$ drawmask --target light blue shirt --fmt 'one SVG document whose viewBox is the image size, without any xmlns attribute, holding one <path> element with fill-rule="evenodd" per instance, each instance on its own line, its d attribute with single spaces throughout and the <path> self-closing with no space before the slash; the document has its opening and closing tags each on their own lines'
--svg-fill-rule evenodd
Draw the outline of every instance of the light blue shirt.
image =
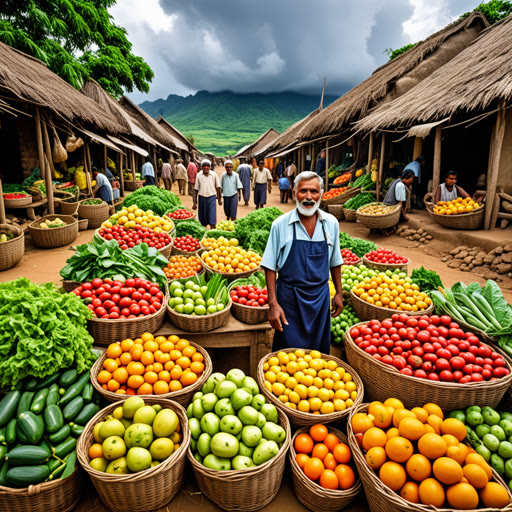
<svg viewBox="0 0 512 512">
<path fill-rule="evenodd" d="M 330 268 L 344 264 L 341 255 L 339 236 L 339 224 L 337 219 L 332 215 L 318 209 L 318 216 L 312 239 L 310 238 L 306 230 L 300 221 L 297 209 L 292 210 L 292 211 L 282 215 L 275 220 L 272 224 L 271 231 L 262 260 L 261 266 L 278 272 L 284 265 L 287 259 L 293 243 L 293 226 L 295 223 L 296 229 L 296 239 L 315 242 L 326 240 L 329 247 L 329 252 Z M 325 230 L 325 237 L 322 227 L 322 223 Z"/>
<path fill-rule="evenodd" d="M 395 197 L 398 202 L 402 202 L 407 200 L 407 194 L 406 187 L 402 181 L 400 181 L 396 184 L 395 191 Z"/>
<path fill-rule="evenodd" d="M 150 162 L 146 162 L 142 167 L 141 177 L 143 178 L 146 176 L 156 177 L 155 176 L 155 175 L 153 167 L 151 163 Z"/>
<path fill-rule="evenodd" d="M 112 187 L 108 179 L 104 174 L 100 173 L 96 176 L 96 184 L 99 188 L 106 187 L 109 191 L 109 193 L 112 193 Z"/>
<path fill-rule="evenodd" d="M 231 197 L 237 193 L 238 189 L 243 189 L 243 185 L 238 174 L 235 172 L 232 173 L 230 177 L 227 172 L 224 172 L 221 177 L 221 187 L 222 195 L 227 197 Z"/>
<path fill-rule="evenodd" d="M 419 178 L 421 177 L 420 163 L 417 161 L 415 160 L 406 165 L 405 169 L 404 167 L 404 171 L 407 170 L 412 170 L 415 176 Z"/>
</svg>

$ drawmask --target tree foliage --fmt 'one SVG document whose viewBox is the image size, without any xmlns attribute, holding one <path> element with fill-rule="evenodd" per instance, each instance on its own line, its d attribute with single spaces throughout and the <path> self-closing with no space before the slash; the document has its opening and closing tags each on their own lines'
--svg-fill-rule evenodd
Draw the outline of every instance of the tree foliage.
<svg viewBox="0 0 512 512">
<path fill-rule="evenodd" d="M 132 45 L 128 39 L 126 29 L 115 24 L 112 16 L 108 13 L 108 9 L 116 4 L 116 0 L 3 0 L 0 5 L 0 41 L 18 49 L 41 60 L 53 71 L 77 89 L 81 88 L 85 80 L 92 78 L 116 98 L 126 92 L 132 92 L 135 88 L 143 92 L 148 92 L 150 83 L 154 75 L 148 64 L 141 58 L 132 54 Z"/>
</svg>

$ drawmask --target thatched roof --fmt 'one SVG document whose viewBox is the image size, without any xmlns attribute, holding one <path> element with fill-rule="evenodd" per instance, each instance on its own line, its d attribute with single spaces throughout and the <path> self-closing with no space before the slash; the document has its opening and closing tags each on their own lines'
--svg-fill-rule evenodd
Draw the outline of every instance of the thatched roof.
<svg viewBox="0 0 512 512">
<path fill-rule="evenodd" d="M 378 108 L 375 112 L 360 122 L 357 126 L 362 129 L 370 131 L 375 129 L 396 126 L 408 126 L 412 124 L 425 123 L 459 114 L 482 110 L 495 105 L 499 100 L 512 101 L 512 14 L 508 17 L 484 31 L 476 40 L 461 53 L 406 94 L 390 103 Z"/>
<path fill-rule="evenodd" d="M 257 152 L 267 146 L 277 138 L 280 134 L 275 129 L 271 127 L 264 133 L 254 141 L 240 149 L 234 156 L 235 157 L 251 156 L 252 154 Z"/>
<path fill-rule="evenodd" d="M 126 130 L 96 104 L 54 73 L 41 61 L 3 43 L 0 43 L 0 90 L 7 101 L 9 96 L 14 97 L 50 110 L 68 122 L 85 126 L 94 130 L 112 133 L 124 133 Z"/>
<path fill-rule="evenodd" d="M 327 135 L 340 133 L 350 128 L 350 124 L 362 118 L 395 87 L 397 81 L 412 70 L 428 57 L 432 55 L 451 37 L 473 26 L 484 28 L 489 25 L 485 17 L 480 12 L 474 12 L 467 17 L 456 21 L 434 34 L 399 56 L 388 62 L 376 70 L 371 76 L 324 109 L 320 115 L 299 133 L 300 140 L 310 140 Z"/>
<path fill-rule="evenodd" d="M 161 116 L 158 116 L 157 122 L 161 128 L 168 132 L 175 144 L 178 149 L 182 149 L 190 153 L 193 151 L 200 152 L 180 131 L 165 119 Z"/>
</svg>

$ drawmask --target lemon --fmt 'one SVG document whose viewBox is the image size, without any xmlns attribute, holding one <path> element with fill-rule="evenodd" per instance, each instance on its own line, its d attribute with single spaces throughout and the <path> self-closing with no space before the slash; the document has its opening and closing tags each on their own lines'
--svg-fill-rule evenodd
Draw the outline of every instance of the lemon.
<svg viewBox="0 0 512 512">
<path fill-rule="evenodd" d="M 320 390 L 319 388 L 318 397 L 322 402 L 326 402 L 329 401 L 330 397 L 329 390 L 325 389 L 326 388 L 321 388 Z"/>
</svg>

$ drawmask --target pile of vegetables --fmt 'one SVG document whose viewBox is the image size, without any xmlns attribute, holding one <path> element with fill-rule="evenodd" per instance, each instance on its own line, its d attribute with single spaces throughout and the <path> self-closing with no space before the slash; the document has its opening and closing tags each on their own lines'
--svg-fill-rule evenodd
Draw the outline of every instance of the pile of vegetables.
<svg viewBox="0 0 512 512">
<path fill-rule="evenodd" d="M 437 214 L 444 215 L 457 215 L 462 214 L 469 213 L 479 208 L 482 208 L 483 206 L 468 197 L 463 199 L 461 196 L 451 201 L 439 201 L 437 205 L 433 207 L 433 212 Z"/>
<path fill-rule="evenodd" d="M 331 199 L 345 192 L 348 188 L 349 187 L 342 187 L 338 188 L 333 188 L 324 193 L 322 197 L 323 200 L 330 199 Z"/>
<path fill-rule="evenodd" d="M 3 183 L 2 186 L 5 198 L 6 194 L 24 192 L 24 188 L 22 184 L 15 184 Z"/>
<path fill-rule="evenodd" d="M 419 269 L 414 269 L 411 274 L 412 282 L 418 285 L 420 290 L 428 293 L 433 290 L 437 290 L 439 287 L 443 287 L 443 284 L 439 275 L 434 271 L 425 269 L 422 265 Z"/>
<path fill-rule="evenodd" d="M 16 192 L 12 192 L 8 193 L 3 193 L 3 198 L 7 200 L 14 199 L 19 199 L 28 197 L 28 194 L 24 193 Z"/>
<path fill-rule="evenodd" d="M 8 233 L 1 233 L 0 236 L 0 243 L 9 241 L 9 240 L 13 239 L 15 235 L 11 232 L 6 232 Z"/>
<path fill-rule="evenodd" d="M 340 184 L 344 184 L 349 182 L 352 176 L 352 174 L 351 172 L 347 172 L 339 176 L 334 180 L 333 184 L 337 185 Z"/>
<path fill-rule="evenodd" d="M 339 343 L 343 342 L 343 338 L 345 333 L 347 329 L 360 322 L 360 320 L 357 316 L 355 311 L 350 304 L 345 304 L 342 313 L 337 317 L 331 319 L 331 336 L 335 343 Z"/>
<path fill-rule="evenodd" d="M 84 201 L 80 204 L 85 205 L 101 205 L 103 202 L 103 200 L 98 198 L 93 198 Z"/>
<path fill-rule="evenodd" d="M 178 238 L 184 236 L 189 235 L 199 240 L 203 238 L 207 230 L 202 226 L 198 220 L 192 219 L 194 220 L 186 220 L 176 223 L 176 237 Z M 212 230 L 208 232 L 209 234 L 217 230 Z"/>
<path fill-rule="evenodd" d="M 91 243 L 78 246 L 75 253 L 68 259 L 65 266 L 60 270 L 60 274 L 63 279 L 72 281 L 83 282 L 98 278 L 104 279 L 108 278 L 125 281 L 127 277 L 138 277 L 147 279 L 158 283 L 161 288 L 165 286 L 167 279 L 162 269 L 167 265 L 167 261 L 156 248 L 150 247 L 146 244 L 142 243 L 131 248 L 124 250 L 120 247 L 116 240 L 110 240 L 104 241 L 94 237 Z"/>
<path fill-rule="evenodd" d="M 247 278 L 243 278 L 237 279 L 233 281 L 229 284 L 228 289 L 230 292 L 234 288 L 241 286 L 252 286 L 261 288 L 265 288 L 266 284 L 265 275 L 261 272 L 256 272 L 252 274 Z"/>
<path fill-rule="evenodd" d="M 150 210 L 158 215 L 162 216 L 167 212 L 178 206 L 181 206 L 181 201 L 177 195 L 169 191 L 151 185 L 138 189 L 126 197 L 123 202 L 123 207 L 126 208 L 133 205 L 137 205 L 141 209 L 145 211 Z"/>
<path fill-rule="evenodd" d="M 358 209 L 358 213 L 371 216 L 379 216 L 386 215 L 393 212 L 397 209 L 397 205 L 385 205 L 381 203 L 374 203 L 363 206 Z"/>
<path fill-rule="evenodd" d="M 195 216 L 195 214 L 193 211 L 186 208 L 178 207 L 176 207 L 171 210 L 167 212 L 166 213 L 167 216 L 171 218 L 174 222 L 189 219 Z"/>
<path fill-rule="evenodd" d="M 22 183 L 22 187 L 24 190 L 28 190 L 28 187 L 35 186 L 35 182 L 40 181 L 41 179 L 41 175 L 40 170 L 37 166 L 31 174 L 31 175 L 24 179 Z"/>
<path fill-rule="evenodd" d="M 257 268 L 261 262 L 261 256 L 253 251 L 245 249 L 239 246 L 239 242 L 236 238 L 228 239 L 220 237 L 217 239 L 206 238 L 202 240 L 202 244 L 205 249 L 201 254 L 201 258 L 207 266 L 215 272 L 228 273 L 239 273 L 249 271 Z"/>
<path fill-rule="evenodd" d="M 171 256 L 169 262 L 163 270 L 168 280 L 170 281 L 178 279 L 188 278 L 194 276 L 202 270 L 202 266 L 200 258 L 193 256 L 188 257 L 186 256 Z"/>
<path fill-rule="evenodd" d="M 343 232 L 340 232 L 340 249 L 349 249 L 356 255 L 361 258 L 366 254 L 371 251 L 378 249 L 377 245 L 371 241 L 358 238 L 353 238 L 349 235 Z"/>
<path fill-rule="evenodd" d="M 72 294 L 62 294 L 51 284 L 34 284 L 24 277 L 16 280 L 0 283 L 0 389 L 6 390 L 14 388 L 18 382 L 28 376 L 43 378 L 59 371 L 64 368 L 76 367 L 78 372 L 88 371 L 95 359 L 91 349 L 94 341 L 87 331 L 87 319 L 91 318 L 92 314 L 79 298 Z"/>
<path fill-rule="evenodd" d="M 56 228 L 62 227 L 66 225 L 64 221 L 57 217 L 58 218 L 52 219 L 53 220 L 48 219 L 40 223 L 39 227 L 43 229 Z"/>
<path fill-rule="evenodd" d="M 284 213 L 278 207 L 270 207 L 257 210 L 250 213 L 246 216 L 236 221 L 235 226 L 235 234 L 242 247 L 253 250 L 263 255 L 270 233 L 272 222 Z"/>
<path fill-rule="evenodd" d="M 356 210 L 362 206 L 370 203 L 375 202 L 375 196 L 370 193 L 361 193 L 356 196 L 348 200 L 344 205 L 344 209 Z"/>
<path fill-rule="evenodd" d="M 341 254 L 343 261 L 343 265 L 353 265 L 357 264 L 361 262 L 361 259 L 349 249 L 341 249 Z"/>
<path fill-rule="evenodd" d="M 375 186 L 375 182 L 371 179 L 371 175 L 369 174 L 362 174 L 352 183 L 349 186 L 353 188 L 360 188 L 363 190 L 367 190 Z"/>
</svg>

